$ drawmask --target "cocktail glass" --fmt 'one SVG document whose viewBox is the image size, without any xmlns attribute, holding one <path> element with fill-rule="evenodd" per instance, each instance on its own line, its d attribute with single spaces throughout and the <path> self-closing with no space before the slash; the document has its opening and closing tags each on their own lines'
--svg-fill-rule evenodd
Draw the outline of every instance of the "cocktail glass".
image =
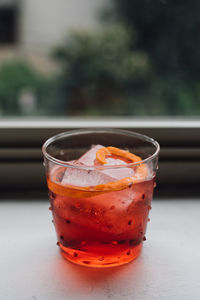
<svg viewBox="0 0 200 300">
<path fill-rule="evenodd" d="M 65 132 L 48 139 L 43 146 L 43 150 L 46 175 L 53 220 L 57 235 L 58 245 L 63 256 L 68 260 L 77 264 L 92 267 L 108 267 L 126 264 L 134 259 L 140 254 L 145 236 L 153 192 L 158 161 L 159 144 L 151 138 L 134 132 L 114 129 L 86 129 Z"/>
</svg>

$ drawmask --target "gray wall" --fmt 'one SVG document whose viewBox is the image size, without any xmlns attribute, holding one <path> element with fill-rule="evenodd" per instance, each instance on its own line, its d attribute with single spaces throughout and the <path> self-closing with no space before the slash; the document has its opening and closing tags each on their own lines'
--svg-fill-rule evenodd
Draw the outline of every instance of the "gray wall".
<svg viewBox="0 0 200 300">
<path fill-rule="evenodd" d="M 102 8 L 105 7 L 108 1 L 104 0 L 21 0 L 20 26 L 19 33 L 20 42 L 23 48 L 30 49 L 45 50 L 63 40 L 64 36 L 69 33 L 71 29 L 90 28 L 98 26 L 98 15 Z"/>
</svg>

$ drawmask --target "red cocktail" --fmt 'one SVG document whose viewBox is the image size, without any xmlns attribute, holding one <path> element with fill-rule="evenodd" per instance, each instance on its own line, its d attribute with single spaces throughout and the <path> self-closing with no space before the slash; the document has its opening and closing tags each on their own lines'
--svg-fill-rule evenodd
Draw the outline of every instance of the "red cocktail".
<svg viewBox="0 0 200 300">
<path fill-rule="evenodd" d="M 96 267 L 105 267 L 119 265 L 127 263 L 138 256 L 142 247 L 142 242 L 146 239 L 145 235 L 149 212 L 151 205 L 155 176 L 156 163 L 157 161 L 158 144 L 154 142 L 155 151 L 151 158 L 144 159 L 138 155 L 138 148 L 144 156 L 145 151 L 142 151 L 141 146 L 137 148 L 137 144 L 135 149 L 137 156 L 126 149 L 119 148 L 101 145 L 93 145 L 84 153 L 72 143 L 72 148 L 75 150 L 70 152 L 64 141 L 69 133 L 55 138 L 45 145 L 45 152 L 47 175 L 47 180 L 52 213 L 58 241 L 61 250 L 64 257 L 71 261 L 82 265 Z M 86 135 L 88 140 L 90 133 L 81 130 L 79 134 Z M 60 155 L 69 158 L 76 158 L 72 160 L 60 160 Z M 139 138 L 132 133 L 128 134 L 128 141 L 130 142 L 131 137 Z M 149 151 L 150 142 L 147 141 L 144 148 Z M 125 131 L 116 131 L 118 135 L 127 134 Z M 102 131 L 95 131 L 97 136 L 102 136 Z M 103 134 L 114 134 L 109 130 Z M 72 131 L 71 141 L 75 138 Z M 58 153 L 52 157 L 52 151 Z M 83 154 L 78 157 L 78 153 Z"/>
</svg>

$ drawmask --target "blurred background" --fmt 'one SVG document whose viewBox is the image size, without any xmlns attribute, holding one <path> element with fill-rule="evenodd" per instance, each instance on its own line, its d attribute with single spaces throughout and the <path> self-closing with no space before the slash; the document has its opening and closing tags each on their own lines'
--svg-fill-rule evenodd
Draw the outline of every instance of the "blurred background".
<svg viewBox="0 0 200 300">
<path fill-rule="evenodd" d="M 33 117 L 38 116 L 158 116 L 173 116 L 194 117 L 200 116 L 200 4 L 199 0 L 106 0 L 56 0 L 0 0 L 0 117 L 17 116 Z"/>
</svg>

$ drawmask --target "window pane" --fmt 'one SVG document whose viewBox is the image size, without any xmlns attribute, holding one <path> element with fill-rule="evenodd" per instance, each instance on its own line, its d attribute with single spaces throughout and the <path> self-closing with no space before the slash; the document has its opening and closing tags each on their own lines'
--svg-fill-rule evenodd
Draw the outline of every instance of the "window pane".
<svg viewBox="0 0 200 300">
<path fill-rule="evenodd" d="M 57 0 L 33 0 L 0 0 L 0 116 L 6 116 L 156 116 L 200 116 L 200 20 L 199 16 L 200 2 L 196 0 L 187 1 L 155 0 L 114 0 L 104 1 L 92 0 Z"/>
</svg>

